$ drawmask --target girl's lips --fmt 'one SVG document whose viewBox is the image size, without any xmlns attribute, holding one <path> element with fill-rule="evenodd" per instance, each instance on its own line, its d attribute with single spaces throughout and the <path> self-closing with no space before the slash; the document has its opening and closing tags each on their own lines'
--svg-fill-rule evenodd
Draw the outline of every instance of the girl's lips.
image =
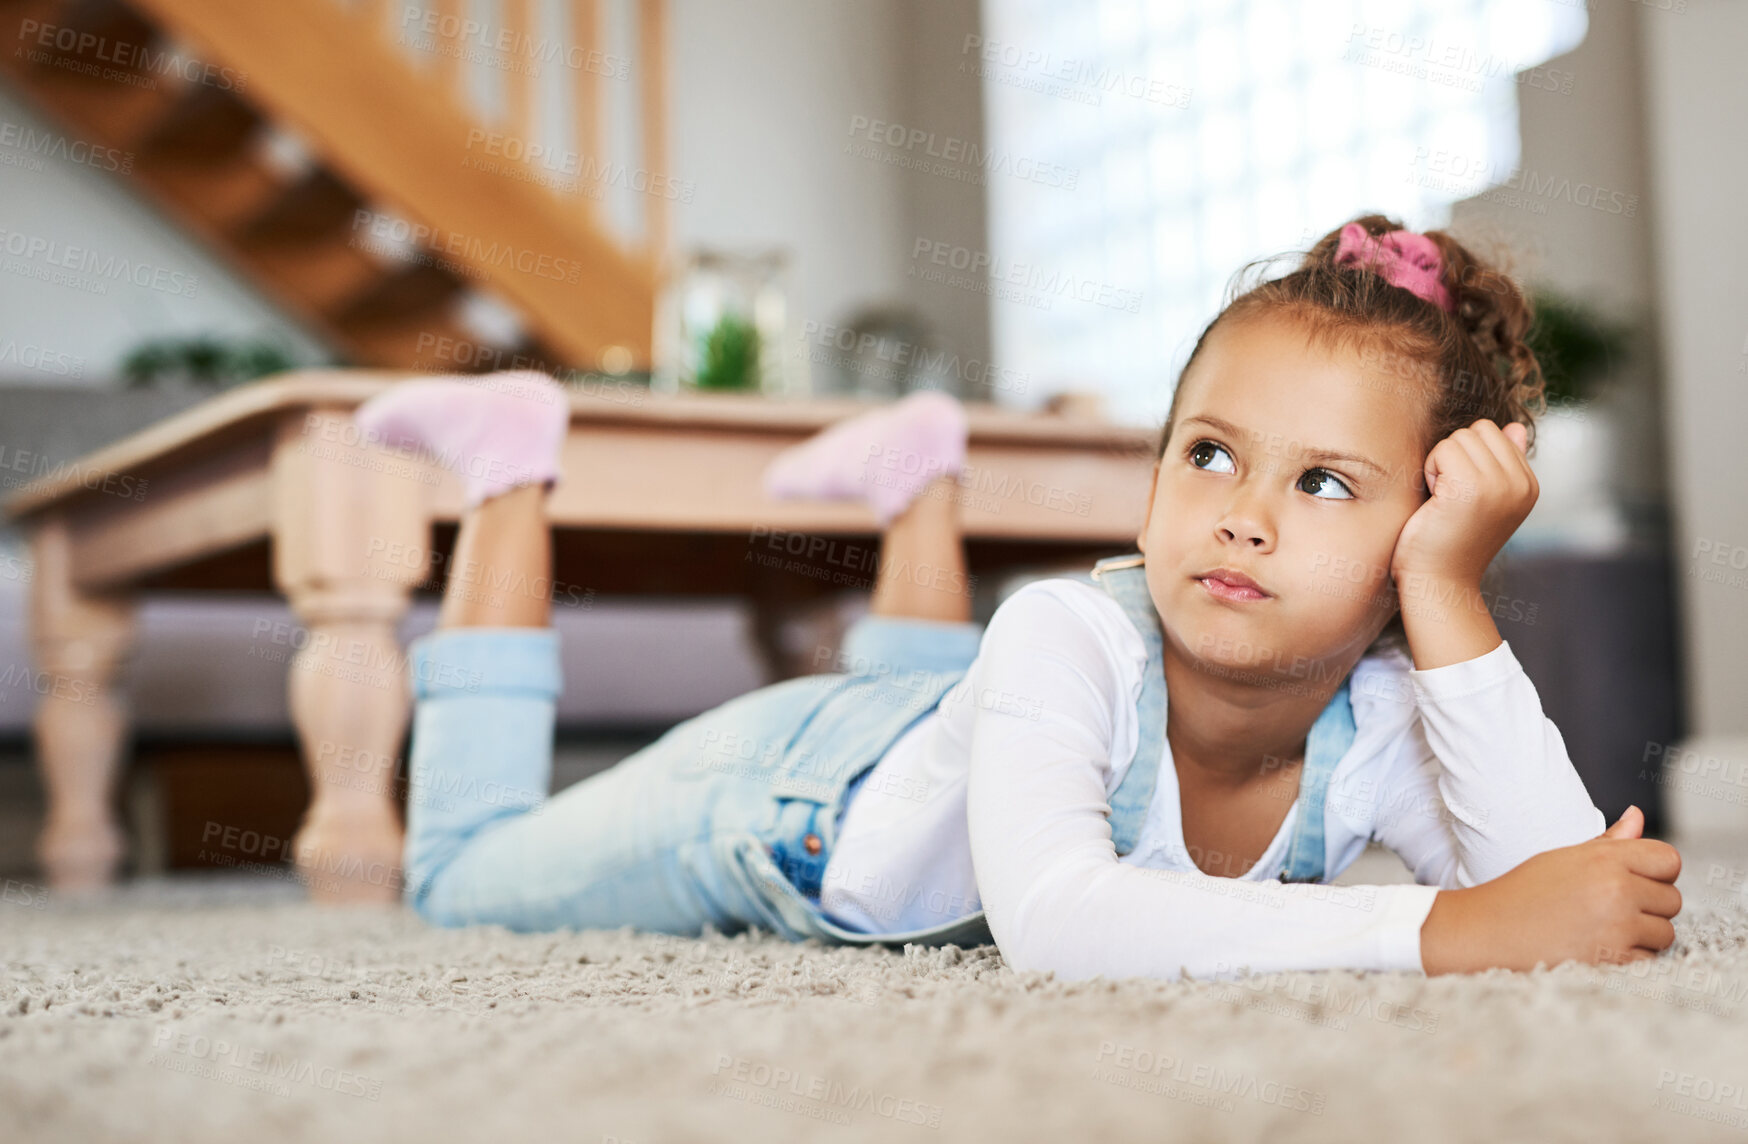
<svg viewBox="0 0 1748 1144">
<path fill-rule="evenodd" d="M 1223 580 L 1210 576 L 1197 580 L 1209 593 L 1220 599 L 1237 601 L 1260 600 L 1267 598 L 1264 593 L 1253 587 L 1229 583 Z"/>
</svg>

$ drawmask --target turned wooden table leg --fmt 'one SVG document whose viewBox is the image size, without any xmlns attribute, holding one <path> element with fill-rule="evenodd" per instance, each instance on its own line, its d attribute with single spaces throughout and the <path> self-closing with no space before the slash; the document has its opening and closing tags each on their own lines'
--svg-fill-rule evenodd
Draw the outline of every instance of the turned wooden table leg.
<svg viewBox="0 0 1748 1144">
<path fill-rule="evenodd" d="M 134 639 L 134 608 L 130 598 L 85 594 L 74 584 L 69 533 L 62 519 L 50 517 L 37 526 L 33 538 L 34 572 L 30 637 L 36 661 L 32 687 L 40 696 L 34 723 L 37 759 L 47 796 L 47 818 L 36 845 L 49 886 L 59 893 L 99 889 L 112 881 L 126 846 L 114 811 L 114 796 L 128 729 L 125 706 L 112 685 Z"/>
<path fill-rule="evenodd" d="M 397 755 L 409 718 L 403 655 L 395 632 L 408 604 L 407 594 L 391 585 L 327 584 L 287 587 L 292 605 L 308 635 L 292 663 L 288 682 L 290 707 L 311 784 L 312 798 L 291 850 L 313 899 L 327 901 L 393 901 L 402 888 L 402 831 L 392 797 Z"/>
<path fill-rule="evenodd" d="M 312 798 L 292 849 L 313 900 L 394 902 L 403 886 L 401 826 L 393 797 L 399 750 L 411 710 L 406 664 L 395 630 L 409 603 L 411 588 L 425 576 L 429 527 L 430 468 L 412 459 L 395 457 L 360 443 L 346 409 L 314 409 L 284 422 L 275 449 L 274 577 L 307 630 L 288 676 L 290 706 L 311 784 Z"/>
</svg>

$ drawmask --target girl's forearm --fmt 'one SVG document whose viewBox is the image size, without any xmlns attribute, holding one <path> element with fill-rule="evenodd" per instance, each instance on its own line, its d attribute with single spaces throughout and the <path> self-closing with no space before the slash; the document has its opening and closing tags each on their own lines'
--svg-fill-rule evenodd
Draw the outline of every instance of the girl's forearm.
<svg viewBox="0 0 1748 1144">
<path fill-rule="evenodd" d="M 1478 939 L 1478 929 L 1471 911 L 1473 892 L 1465 889 L 1445 889 L 1438 893 L 1421 929 L 1421 959 L 1424 972 L 1430 976 L 1456 972 L 1473 972 L 1489 968 L 1494 964 Z"/>
<path fill-rule="evenodd" d="M 1396 851 L 1414 854 L 1416 867 L 1443 870 L 1449 866 L 1441 851 L 1454 858 L 1457 884 L 1470 885 L 1500 876 L 1536 853 L 1593 838 L 1606 825 L 1577 772 L 1557 727 L 1547 718 L 1534 685 L 1504 640 L 1490 651 L 1460 662 L 1407 673 L 1420 732 L 1404 739 L 1405 759 L 1397 766 L 1397 786 L 1380 796 L 1379 807 L 1424 808 L 1408 814 L 1396 809 L 1380 815 L 1377 836 Z"/>
<path fill-rule="evenodd" d="M 1478 583 L 1423 573 L 1405 573 L 1397 583 L 1404 628 L 1416 670 L 1426 670 L 1466 661 L 1491 652 L 1502 640 L 1483 599 Z"/>
</svg>

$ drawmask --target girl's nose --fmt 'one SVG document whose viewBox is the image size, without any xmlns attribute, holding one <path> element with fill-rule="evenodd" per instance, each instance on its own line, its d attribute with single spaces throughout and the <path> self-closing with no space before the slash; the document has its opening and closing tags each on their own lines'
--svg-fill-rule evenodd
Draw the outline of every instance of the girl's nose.
<svg viewBox="0 0 1748 1144">
<path fill-rule="evenodd" d="M 1272 549 L 1275 540 L 1272 522 L 1256 499 L 1241 496 L 1236 498 L 1219 520 L 1216 530 L 1218 538 L 1225 543 L 1236 543 L 1249 548 L 1266 551 Z"/>
<path fill-rule="evenodd" d="M 1269 537 L 1260 527 L 1249 521 L 1229 518 L 1217 529 L 1222 541 L 1244 543 L 1256 548 L 1266 548 L 1269 543 Z"/>
</svg>

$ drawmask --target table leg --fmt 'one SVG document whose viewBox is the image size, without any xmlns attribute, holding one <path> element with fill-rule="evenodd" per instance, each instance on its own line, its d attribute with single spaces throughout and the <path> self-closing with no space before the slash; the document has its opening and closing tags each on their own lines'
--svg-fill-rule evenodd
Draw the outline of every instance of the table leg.
<svg viewBox="0 0 1748 1144">
<path fill-rule="evenodd" d="M 395 631 L 428 564 L 430 466 L 368 447 L 359 440 L 348 409 L 318 407 L 283 422 L 274 452 L 275 494 L 274 577 L 309 633 L 289 672 L 289 702 L 311 784 L 312 798 L 291 850 L 314 901 L 393 902 L 403 886 L 402 832 L 394 800 L 397 756 L 411 711 L 406 662 Z"/>
<path fill-rule="evenodd" d="M 309 634 L 292 663 L 288 682 L 290 708 L 310 780 L 312 798 L 291 850 L 314 901 L 394 901 L 402 888 L 402 832 L 393 798 L 397 754 L 409 719 L 403 654 L 396 637 L 396 625 L 408 606 L 407 593 L 392 585 L 330 584 L 289 587 L 290 603 Z"/>
<path fill-rule="evenodd" d="M 788 608 L 782 603 L 765 594 L 753 594 L 749 601 L 749 625 L 754 649 L 764 670 L 766 685 L 797 675 L 783 640 L 783 627 L 788 615 Z"/>
<path fill-rule="evenodd" d="M 746 583 L 752 644 L 765 670 L 767 684 L 799 676 L 837 671 L 836 654 L 847 628 L 837 606 L 842 594 L 816 593 L 798 596 L 794 585 L 762 569 L 752 572 Z"/>
<path fill-rule="evenodd" d="M 128 731 L 126 707 L 114 687 L 115 676 L 132 645 L 135 625 L 133 601 L 125 596 L 98 596 L 82 592 L 73 581 L 70 536 L 63 520 L 49 517 L 36 528 L 32 542 L 34 559 L 31 638 L 37 669 L 34 685 L 40 696 L 34 724 L 38 763 L 47 796 L 47 817 L 37 843 L 37 853 L 50 887 L 57 892 L 82 892 L 100 888 L 112 881 L 126 847 L 115 813 L 114 795 Z"/>
</svg>

